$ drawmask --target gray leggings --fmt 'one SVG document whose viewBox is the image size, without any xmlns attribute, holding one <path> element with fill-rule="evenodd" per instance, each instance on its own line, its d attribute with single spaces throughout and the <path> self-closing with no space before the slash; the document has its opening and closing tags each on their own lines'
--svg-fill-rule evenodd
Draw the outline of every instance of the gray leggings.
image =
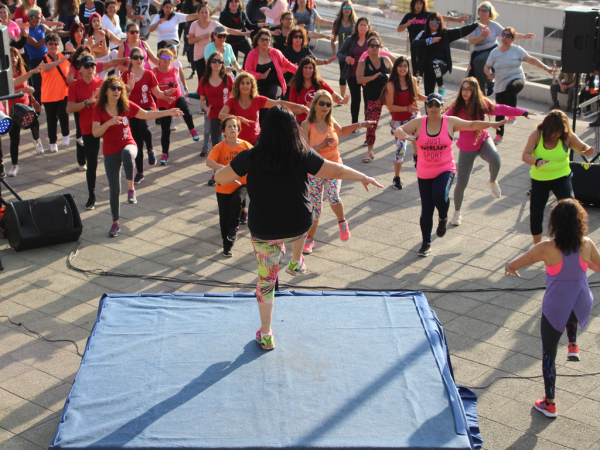
<svg viewBox="0 0 600 450">
<path fill-rule="evenodd" d="M 456 178 L 457 179 L 454 194 L 455 211 L 460 211 L 464 196 L 464 192 L 469 182 L 470 176 L 473 169 L 475 159 L 478 155 L 489 164 L 490 178 L 492 181 L 496 181 L 501 165 L 501 160 L 491 137 L 487 137 L 483 142 L 479 150 L 466 152 L 461 150 L 459 153 Z"/>
<path fill-rule="evenodd" d="M 125 171 L 126 180 L 133 180 L 133 175 L 135 158 L 138 150 L 136 145 L 127 145 L 122 151 L 109 155 L 104 155 L 104 165 L 109 184 L 110 196 L 110 205 L 113 221 L 116 222 L 119 220 L 119 213 L 120 209 L 119 196 L 121 192 L 121 163 Z"/>
<path fill-rule="evenodd" d="M 210 119 L 210 130 L 212 146 L 214 147 L 215 146 L 222 141 L 222 133 L 220 128 L 221 124 L 221 123 L 220 119 L 216 118 L 217 119 Z"/>
</svg>

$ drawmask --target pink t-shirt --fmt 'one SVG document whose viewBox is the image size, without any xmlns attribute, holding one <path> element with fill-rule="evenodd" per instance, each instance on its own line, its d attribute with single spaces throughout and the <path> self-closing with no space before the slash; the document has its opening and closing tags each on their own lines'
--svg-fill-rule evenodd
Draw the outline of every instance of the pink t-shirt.
<svg viewBox="0 0 600 450">
<path fill-rule="evenodd" d="M 388 52 L 384 50 L 380 50 L 380 57 L 384 57 L 385 56 L 391 59 L 392 57 L 391 53 Z M 360 56 L 359 61 L 359 62 L 366 59 L 368 56 L 368 51 L 366 51 Z"/>
<path fill-rule="evenodd" d="M 418 148 L 417 177 L 423 179 L 433 179 L 444 172 L 449 171 L 456 173 L 456 165 L 453 156 L 453 138 L 449 135 L 447 122 L 448 117 L 442 115 L 442 125 L 439 133 L 433 136 L 428 135 L 427 130 L 427 117 L 422 117 L 422 124 L 420 132 L 416 142 Z"/>
<path fill-rule="evenodd" d="M 211 42 L 210 35 L 214 30 L 217 26 L 222 25 L 217 21 L 211 20 L 206 28 L 202 28 L 198 25 L 198 21 L 194 21 L 190 27 L 189 34 L 194 34 L 195 37 L 208 34 L 208 36 L 200 41 L 196 42 L 194 45 L 194 62 L 204 58 L 205 49 L 207 45 Z"/>
<path fill-rule="evenodd" d="M 8 34 L 14 39 L 18 40 L 18 37 L 20 33 L 20 29 L 17 23 L 9 19 L 9 23 L 7 27 Z"/>
</svg>

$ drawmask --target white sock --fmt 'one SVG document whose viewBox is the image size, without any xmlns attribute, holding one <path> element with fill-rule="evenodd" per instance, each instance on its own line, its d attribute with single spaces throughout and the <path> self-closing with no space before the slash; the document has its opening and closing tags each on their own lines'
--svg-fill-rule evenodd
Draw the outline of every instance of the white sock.
<svg viewBox="0 0 600 450">
<path fill-rule="evenodd" d="M 261 332 L 261 339 L 265 337 L 265 336 L 269 336 L 272 335 L 272 330 L 270 333 L 266 334 L 265 334 Z"/>
</svg>

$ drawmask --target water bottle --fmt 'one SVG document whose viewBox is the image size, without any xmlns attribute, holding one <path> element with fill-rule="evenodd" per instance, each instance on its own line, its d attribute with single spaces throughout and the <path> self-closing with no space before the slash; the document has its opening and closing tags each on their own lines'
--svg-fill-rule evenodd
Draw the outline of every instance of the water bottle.
<svg viewBox="0 0 600 450">
<path fill-rule="evenodd" d="M 594 88 L 597 92 L 600 88 L 600 77 L 599 75 L 595 75 L 594 80 Z"/>
</svg>

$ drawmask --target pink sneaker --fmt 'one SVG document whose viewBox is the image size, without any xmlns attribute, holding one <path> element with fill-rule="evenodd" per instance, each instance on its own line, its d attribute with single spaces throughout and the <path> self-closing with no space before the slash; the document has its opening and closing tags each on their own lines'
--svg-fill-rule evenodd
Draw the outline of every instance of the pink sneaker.
<svg viewBox="0 0 600 450">
<path fill-rule="evenodd" d="M 311 254 L 313 250 L 314 244 L 314 239 L 311 239 L 307 238 L 304 245 L 302 253 L 305 254 Z"/>
<path fill-rule="evenodd" d="M 350 237 L 350 232 L 347 220 L 343 220 L 345 221 L 339 223 L 340 231 L 340 236 L 341 240 L 345 241 L 349 239 Z"/>
</svg>

